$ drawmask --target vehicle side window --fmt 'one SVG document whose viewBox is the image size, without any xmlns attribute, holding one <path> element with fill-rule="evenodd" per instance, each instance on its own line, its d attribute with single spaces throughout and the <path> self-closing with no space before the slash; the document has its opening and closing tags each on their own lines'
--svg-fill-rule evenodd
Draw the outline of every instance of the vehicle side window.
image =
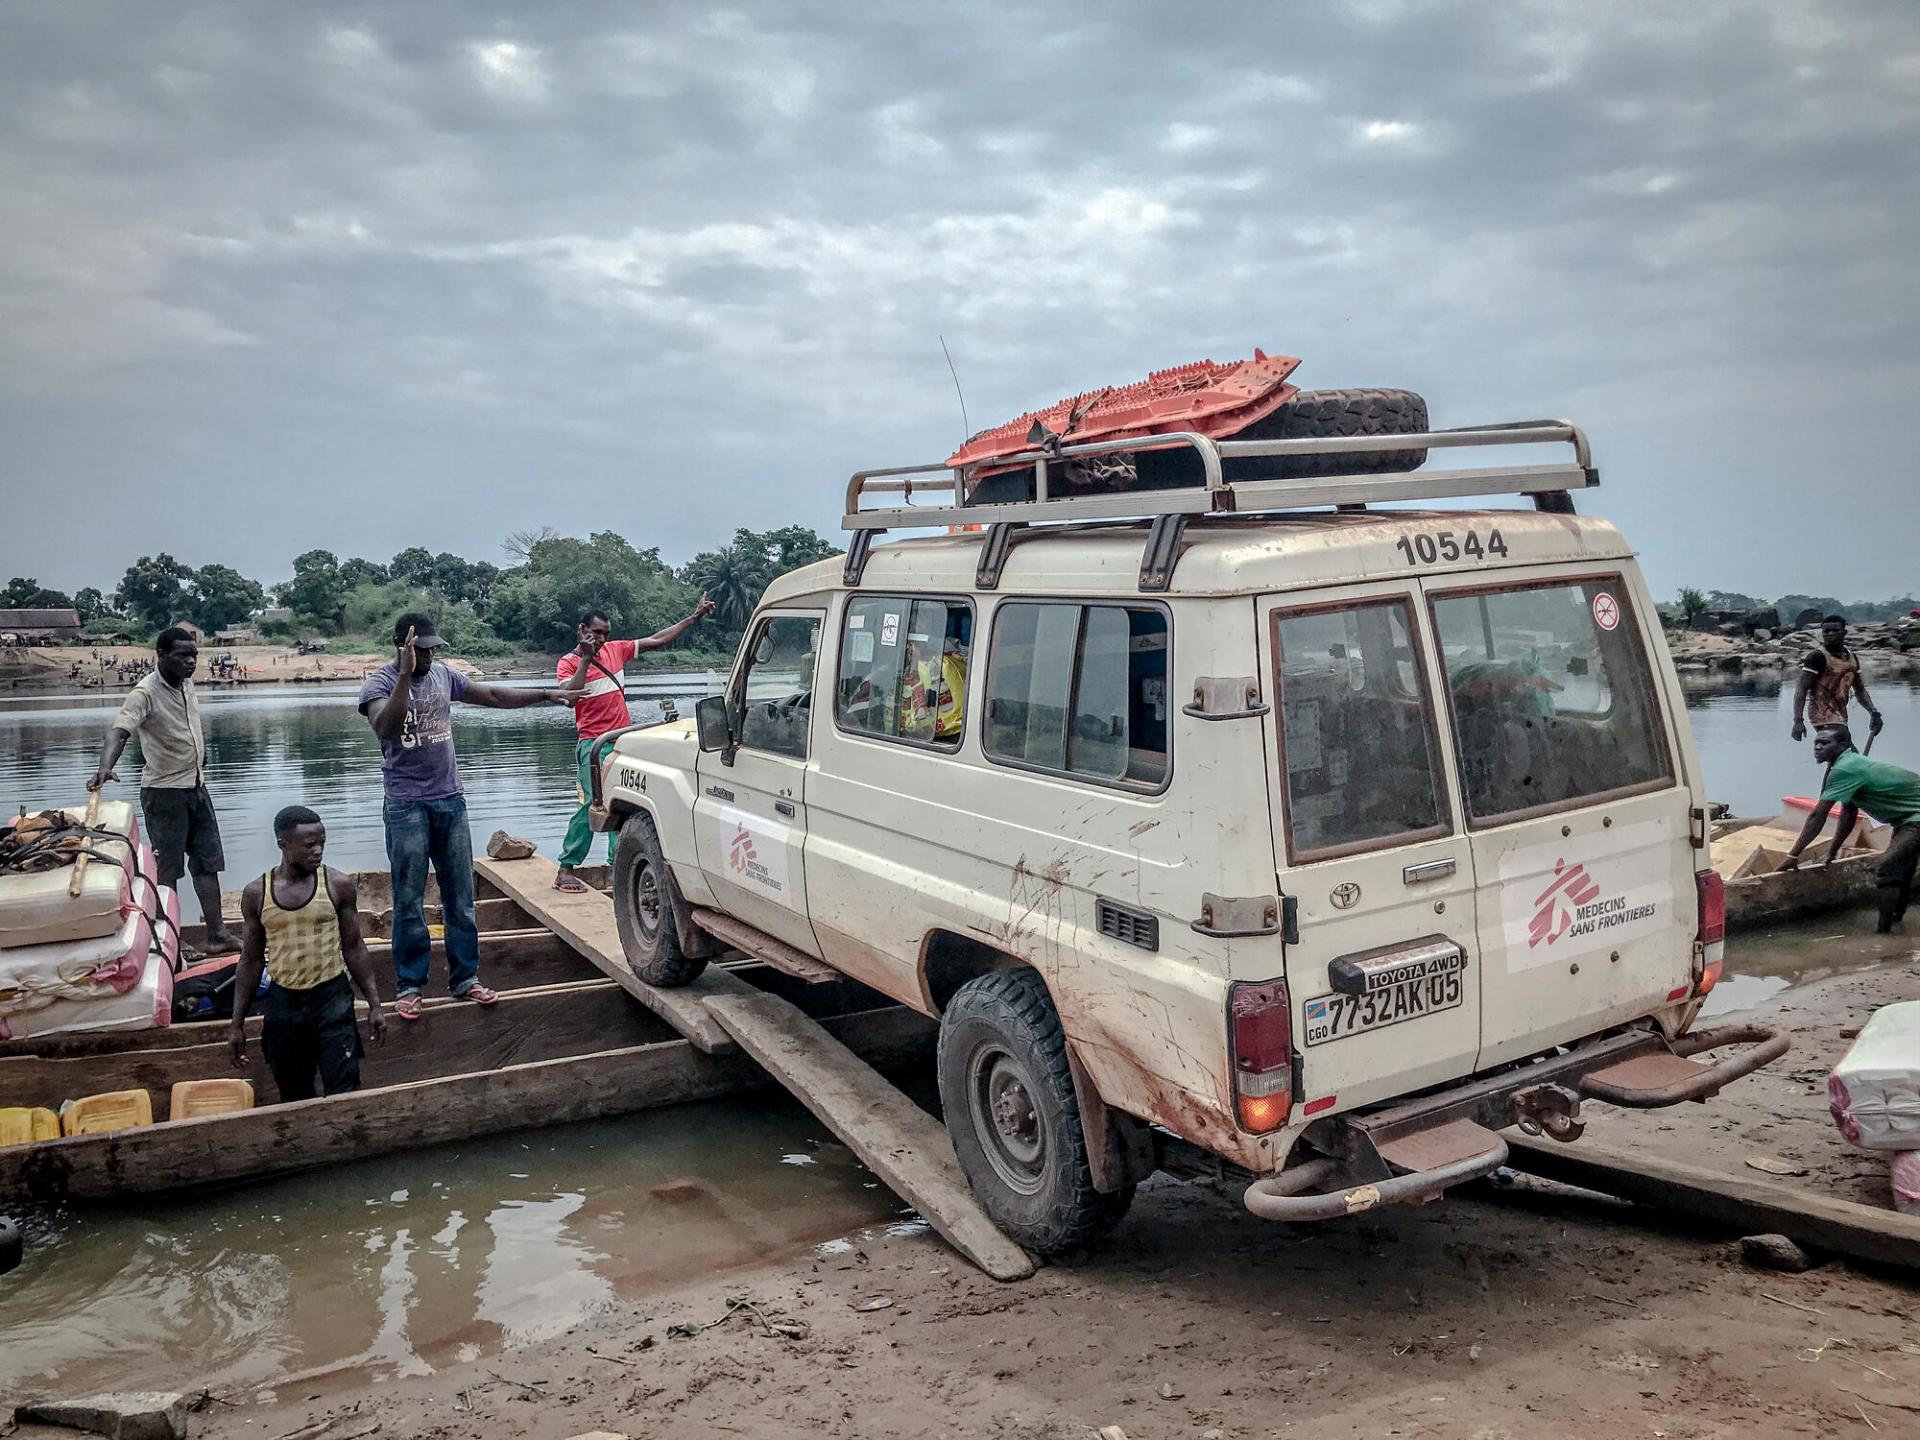
<svg viewBox="0 0 1920 1440">
<path fill-rule="evenodd" d="M 1465 797 L 1470 817 L 1481 822 L 1671 781 L 1672 771 L 1649 667 L 1622 579 L 1612 576 L 1437 598 L 1433 608 L 1450 689 Z"/>
<path fill-rule="evenodd" d="M 740 692 L 741 716 L 739 730 L 741 747 L 798 759 L 807 758 L 810 705 L 821 622 L 820 615 L 774 615 L 763 621 L 755 633 Z"/>
<path fill-rule="evenodd" d="M 835 696 L 836 721 L 842 728 L 856 733 L 956 748 L 964 731 L 967 678 L 971 659 L 973 615 L 970 605 L 961 601 L 861 594 L 849 600 L 844 619 Z"/>
<path fill-rule="evenodd" d="M 1445 832 L 1450 828 L 1430 694 L 1411 636 L 1410 610 L 1406 601 L 1382 599 L 1331 610 L 1277 614 L 1275 625 L 1282 716 L 1282 758 L 1286 776 L 1290 856 L 1297 862 L 1334 852 L 1376 847 Z"/>
<path fill-rule="evenodd" d="M 1015 601 L 1001 607 L 995 623 L 983 736 L 987 755 L 998 760 L 1129 786 L 1159 789 L 1169 774 L 1168 670 L 1169 633 L 1166 613 L 1157 607 Z"/>
</svg>

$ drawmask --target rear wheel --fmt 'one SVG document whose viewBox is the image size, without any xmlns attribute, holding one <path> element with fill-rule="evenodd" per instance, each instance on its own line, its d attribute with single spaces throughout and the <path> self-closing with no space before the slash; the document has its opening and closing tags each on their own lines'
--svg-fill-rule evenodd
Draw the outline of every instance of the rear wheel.
<svg viewBox="0 0 1920 1440">
<path fill-rule="evenodd" d="M 1106 1236 L 1130 1208 L 1133 1186 L 1109 1195 L 1095 1189 L 1061 1027 L 1042 978 L 1031 969 L 1022 968 L 981 976 L 959 989 L 942 1015 L 937 1070 L 942 1104 L 956 1156 L 974 1194 L 1003 1231 L 1036 1254 L 1049 1257 L 1083 1248 Z"/>
<path fill-rule="evenodd" d="M 622 826 L 615 852 L 612 887 L 616 919 L 627 964 L 642 981 L 664 988 L 683 986 L 697 977 L 707 965 L 706 957 L 688 955 L 679 942 L 682 901 L 668 871 L 652 818 L 637 811 Z"/>
</svg>

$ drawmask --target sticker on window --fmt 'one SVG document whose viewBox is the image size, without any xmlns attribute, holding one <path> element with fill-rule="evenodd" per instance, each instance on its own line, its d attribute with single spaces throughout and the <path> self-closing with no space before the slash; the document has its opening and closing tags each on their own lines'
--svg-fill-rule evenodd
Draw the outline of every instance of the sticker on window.
<svg viewBox="0 0 1920 1440">
<path fill-rule="evenodd" d="M 866 617 L 864 614 L 852 614 L 847 621 L 847 627 L 852 630 L 864 629 Z"/>
<path fill-rule="evenodd" d="M 900 618 L 899 613 L 886 613 L 883 618 L 880 639 L 880 643 L 885 646 L 892 647 L 897 643 Z"/>
<path fill-rule="evenodd" d="M 854 664 L 864 665 L 872 663 L 876 647 L 874 635 L 868 631 L 851 635 L 851 659 Z"/>
<path fill-rule="evenodd" d="M 1597 625 L 1602 629 L 1610 632 L 1616 629 L 1620 621 L 1620 609 L 1618 600 L 1610 593 L 1604 591 L 1595 595 L 1592 604 L 1592 614 Z"/>
</svg>

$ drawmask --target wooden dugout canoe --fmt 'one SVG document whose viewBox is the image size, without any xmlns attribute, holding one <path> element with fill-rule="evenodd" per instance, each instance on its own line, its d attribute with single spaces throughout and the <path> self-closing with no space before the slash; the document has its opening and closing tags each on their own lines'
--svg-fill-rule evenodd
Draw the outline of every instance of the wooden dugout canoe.
<svg viewBox="0 0 1920 1440">
<path fill-rule="evenodd" d="M 253 1111 L 184 1121 L 166 1119 L 170 1087 L 178 1081 L 233 1076 L 225 1020 L 181 1024 L 144 1032 L 46 1037 L 0 1045 L 0 1104 L 56 1107 L 69 1097 L 135 1088 L 148 1090 L 158 1124 L 107 1134 L 0 1148 L 0 1207 L 113 1198 L 242 1182 L 432 1144 L 704 1100 L 777 1083 L 743 1053 L 704 1055 L 548 931 L 528 927 L 481 933 L 482 972 L 502 993 L 492 1008 L 446 998 L 430 999 L 417 1023 L 389 1019 L 386 1045 L 369 1049 L 362 1063 L 363 1090 L 281 1106 L 258 1046 L 259 1017 L 250 1017 L 247 1069 L 259 1102 Z M 850 981 L 811 986 L 753 963 L 729 962 L 741 980 L 789 999 L 876 1067 L 924 1059 L 936 1033 L 932 1022 Z M 436 948 L 437 985 L 445 983 Z M 492 895 L 481 904 L 511 904 Z"/>
</svg>

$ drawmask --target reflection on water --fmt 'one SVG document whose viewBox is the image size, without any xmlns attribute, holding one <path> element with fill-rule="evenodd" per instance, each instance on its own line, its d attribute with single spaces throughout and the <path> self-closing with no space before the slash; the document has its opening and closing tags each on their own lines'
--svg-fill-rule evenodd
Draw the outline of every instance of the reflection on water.
<svg viewBox="0 0 1920 1440">
<path fill-rule="evenodd" d="M 1726 941 L 1726 975 L 1702 1007 L 1703 1019 L 1752 1007 L 1789 988 L 1879 966 L 1905 965 L 1920 962 L 1920 933 L 1881 935 L 1872 932 L 1872 910 L 1818 916 L 1761 931 L 1735 934 Z"/>
<path fill-rule="evenodd" d="M 899 1222 L 898 1203 L 851 1155 L 786 1098 L 761 1095 L 741 1104 L 697 1106 L 417 1151 L 211 1196 L 154 1198 L 137 1211 L 86 1209 L 27 1218 L 29 1261 L 0 1284 L 0 1393 L 209 1385 L 216 1393 L 347 1374 L 405 1376 L 562 1333 L 611 1300 L 772 1257 L 800 1254 L 854 1228 Z M 803 1169 L 781 1161 L 798 1153 L 814 1162 Z"/>
</svg>

